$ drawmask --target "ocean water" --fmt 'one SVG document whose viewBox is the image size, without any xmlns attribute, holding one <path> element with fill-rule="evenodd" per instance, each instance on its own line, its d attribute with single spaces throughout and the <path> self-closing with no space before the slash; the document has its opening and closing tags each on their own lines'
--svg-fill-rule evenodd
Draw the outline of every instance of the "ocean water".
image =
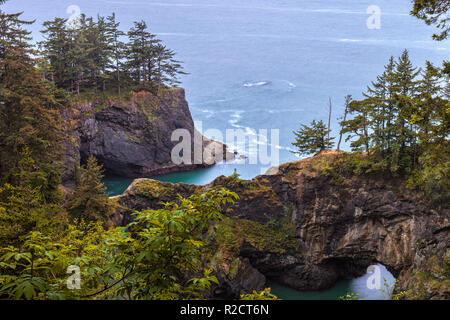
<svg viewBox="0 0 450 320">
<path fill-rule="evenodd" d="M 269 138 L 268 145 L 275 147 L 274 154 L 278 153 L 280 163 L 298 159 L 291 151 L 294 131 L 303 123 L 308 123 L 314 119 L 327 121 L 328 103 L 330 97 L 333 105 L 332 128 L 335 135 L 338 129 L 338 118 L 343 112 L 345 95 L 350 94 L 359 99 L 367 85 L 381 73 L 390 56 L 399 56 L 404 49 L 408 49 L 413 63 L 422 67 L 426 59 L 438 65 L 445 59 L 449 59 L 449 42 L 435 42 L 431 38 L 434 29 L 409 15 L 411 0 L 387 0 L 344 0 L 323 1 L 315 0 L 226 0 L 81 0 L 57 1 L 11 0 L 1 7 L 8 12 L 24 11 L 23 18 L 37 21 L 31 28 L 36 41 L 42 39 L 39 33 L 41 22 L 58 17 L 69 17 L 73 11 L 67 9 L 75 5 L 88 16 L 105 15 L 115 12 L 124 30 L 129 29 L 133 21 L 143 19 L 148 23 L 152 32 L 157 34 L 168 46 L 176 51 L 178 59 L 184 61 L 185 70 L 191 74 L 181 77 L 194 120 L 200 122 L 203 130 L 218 129 L 224 136 L 227 129 L 241 129 L 248 134 L 250 143 L 256 139 L 259 144 L 248 143 L 236 149 L 247 157 L 257 154 L 262 144 L 259 130 L 265 129 L 280 133 L 278 142 Z M 152 178 L 166 181 L 205 184 L 220 175 L 230 175 L 235 169 L 244 178 L 251 178 L 263 172 L 270 164 L 265 163 L 249 164 L 248 160 L 226 164 L 220 164 L 212 168 Z M 121 194 L 133 180 L 109 176 L 105 181 L 110 195 Z M 366 22 L 370 15 L 366 10 L 372 5 L 377 5 L 381 12 L 379 29 L 369 29 Z M 338 293 L 348 286 L 364 291 L 364 279 L 342 284 L 335 288 Z M 294 294 L 287 288 L 278 288 L 281 296 L 290 291 L 292 298 L 306 298 Z"/>
<path fill-rule="evenodd" d="M 360 277 L 350 280 L 342 280 L 337 282 L 331 289 L 319 291 L 299 291 L 268 281 L 267 286 L 271 288 L 271 292 L 278 296 L 280 299 L 289 300 L 335 300 L 345 296 L 349 293 L 352 293 L 358 296 L 358 299 L 365 300 L 390 300 L 390 293 L 395 283 L 395 279 L 383 265 L 377 264 L 380 272 L 380 280 L 379 287 L 367 286 L 368 279 L 374 274 L 370 272 Z"/>
</svg>

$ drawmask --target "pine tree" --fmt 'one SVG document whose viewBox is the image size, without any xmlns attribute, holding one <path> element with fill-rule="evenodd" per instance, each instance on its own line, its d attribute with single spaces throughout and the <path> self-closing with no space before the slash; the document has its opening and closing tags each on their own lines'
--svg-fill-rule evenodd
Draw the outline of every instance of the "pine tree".
<svg viewBox="0 0 450 320">
<path fill-rule="evenodd" d="M 346 141 L 351 141 L 350 145 L 353 151 L 364 151 L 369 153 L 369 146 L 370 142 L 369 131 L 369 114 L 372 107 L 370 103 L 366 100 L 358 101 L 353 100 L 348 106 L 348 112 L 350 115 L 354 115 L 352 119 L 346 120 L 341 122 L 341 134 L 347 134 Z M 356 140 L 353 138 L 357 138 Z"/>
<path fill-rule="evenodd" d="M 106 189 L 102 182 L 103 175 L 101 166 L 97 164 L 95 157 L 91 156 L 88 160 L 86 166 L 82 166 L 80 169 L 80 173 L 79 182 L 70 201 L 68 210 L 72 217 L 78 219 L 82 219 L 86 221 L 100 221 L 107 223 L 113 208 L 106 193 Z"/>
<path fill-rule="evenodd" d="M 328 138 L 330 130 L 327 129 L 327 127 L 322 120 L 319 121 L 313 120 L 309 126 L 302 124 L 300 130 L 293 132 L 296 137 L 296 141 L 291 144 L 297 148 L 297 149 L 294 153 L 298 155 L 304 155 L 315 154 L 328 148 L 326 147 L 332 148 L 334 144 L 333 137 Z"/>
<path fill-rule="evenodd" d="M 351 95 L 347 95 L 345 98 L 345 104 L 344 115 L 342 119 L 344 123 L 347 119 L 347 117 L 349 110 L 349 105 L 352 100 L 352 96 Z M 342 140 L 343 134 L 341 130 L 337 147 L 338 152 L 339 150 L 340 152 L 340 148 Z"/>
<path fill-rule="evenodd" d="M 115 79 L 117 87 L 117 91 L 120 96 L 121 92 L 121 76 L 122 60 L 124 56 L 125 44 L 121 41 L 121 37 L 122 37 L 126 34 L 119 29 L 120 23 L 116 22 L 115 12 L 112 15 L 107 17 L 108 22 L 106 28 L 106 32 L 108 41 L 110 41 L 112 51 L 113 63 L 109 66 L 115 70 Z"/>
<path fill-rule="evenodd" d="M 413 67 L 406 49 L 396 62 L 392 56 L 383 74 L 377 77 L 376 81 L 369 86 L 363 100 L 353 101 L 349 106 L 349 113 L 354 118 L 341 122 L 343 134 L 348 134 L 346 140 L 350 140 L 353 151 L 360 151 L 364 150 L 377 159 L 379 167 L 388 168 L 393 173 L 411 170 L 416 164 L 419 152 L 418 139 L 418 126 L 411 119 L 417 111 L 418 82 L 416 78 L 421 71 Z"/>
<path fill-rule="evenodd" d="M 40 32 L 44 35 L 44 41 L 40 42 L 39 45 L 44 50 L 40 53 L 43 55 L 43 59 L 47 60 L 50 66 L 49 80 L 55 83 L 57 87 L 69 90 L 71 87 L 71 79 L 77 72 L 73 70 L 73 62 L 71 56 L 74 56 L 73 47 L 73 40 L 69 34 L 68 30 L 66 29 L 67 19 L 56 18 L 52 21 L 46 21 L 43 25 L 44 29 Z"/>
<path fill-rule="evenodd" d="M 107 17 L 98 16 L 96 20 L 81 14 L 76 25 L 67 25 L 67 19 L 57 19 L 50 21 L 46 21 L 42 32 L 45 40 L 39 43 L 40 50 L 39 69 L 45 79 L 52 81 L 58 87 L 73 93 L 92 90 L 96 93 L 100 88 L 104 93 L 109 85 L 115 86 L 119 95 L 124 85 L 147 89 L 154 89 L 169 86 L 175 86 L 179 83 L 178 76 L 185 73 L 180 62 L 175 59 L 175 53 L 163 45 L 157 37 L 148 31 L 148 27 L 144 21 L 136 22 L 128 33 L 129 42 L 125 45 L 121 38 L 125 35 L 119 28 L 119 24 L 116 20 L 115 13 Z"/>
<path fill-rule="evenodd" d="M 398 113 L 397 106 L 393 98 L 395 94 L 394 79 L 395 62 L 394 57 L 391 57 L 388 64 L 385 66 L 385 70 L 382 75 L 378 76 L 376 81 L 369 86 L 364 94 L 366 101 L 370 106 L 370 113 L 368 114 L 371 130 L 371 138 L 373 142 L 371 151 L 378 154 L 382 157 L 390 153 L 392 139 L 395 135 L 395 126 L 394 126 L 396 115 Z"/>
<path fill-rule="evenodd" d="M 152 62 L 154 73 L 153 79 L 160 89 L 161 86 L 174 86 L 179 84 L 178 77 L 179 74 L 187 74 L 182 71 L 182 67 L 180 61 L 174 60 L 175 53 L 159 42 L 153 49 L 153 57 Z"/>
<path fill-rule="evenodd" d="M 444 40 L 449 37 L 450 33 L 450 28 L 449 23 L 450 19 L 448 13 L 450 9 L 450 2 L 447 0 L 414 0 L 413 3 L 414 5 L 411 14 L 416 17 L 424 21 L 428 25 L 435 25 L 443 31 L 438 34 L 434 34 L 433 37 L 436 40 L 440 41 Z"/>
<path fill-rule="evenodd" d="M 127 53 L 128 60 L 127 65 L 133 79 L 137 83 L 147 83 L 150 79 L 152 70 L 149 70 L 153 65 L 151 60 L 153 47 L 158 41 L 154 35 L 147 31 L 148 27 L 144 20 L 139 22 L 134 22 L 134 27 L 132 27 L 128 33 L 129 41 Z"/>
<path fill-rule="evenodd" d="M 12 182 L 14 173 L 21 159 L 20 153 L 25 147 L 29 148 L 36 164 L 43 173 L 42 189 L 43 197 L 49 201 L 54 201 L 57 197 L 57 186 L 60 181 L 60 165 L 62 161 L 61 145 L 64 138 L 60 122 L 59 111 L 62 107 L 61 103 L 55 97 L 50 84 L 43 80 L 35 67 L 36 62 L 33 57 L 37 54 L 31 49 L 29 32 L 22 27 L 31 23 L 20 20 L 20 14 L 5 14 L 0 11 L 0 39 L 1 43 L 0 64 L 0 183 Z"/>
<path fill-rule="evenodd" d="M 417 145 L 417 137 L 415 125 L 410 120 L 417 111 L 417 105 L 414 100 L 417 95 L 417 87 L 418 83 L 416 78 L 420 71 L 413 67 L 406 49 L 396 62 L 394 85 L 396 89 L 394 100 L 398 108 L 398 113 L 396 121 L 397 145 L 394 154 L 395 158 L 391 166 L 393 171 L 401 170 L 408 170 L 415 166 L 418 154 Z"/>
<path fill-rule="evenodd" d="M 445 100 L 442 99 L 443 89 L 441 86 L 441 77 L 440 70 L 434 66 L 431 62 L 427 61 L 425 70 L 422 73 L 422 79 L 419 81 L 417 101 L 418 105 L 416 112 L 411 116 L 411 122 L 417 125 L 418 129 L 418 135 L 421 143 L 427 144 L 432 143 L 437 143 L 433 140 L 436 136 L 435 124 L 439 124 L 440 115 L 445 106 Z"/>
<path fill-rule="evenodd" d="M 0 242 L 3 246 L 20 244 L 25 236 L 31 231 L 49 232 L 56 231 L 59 224 L 65 223 L 65 216 L 56 205 L 47 203 L 43 197 L 42 190 L 42 181 L 46 179 L 45 175 L 36 164 L 28 147 L 24 147 L 21 153 L 21 159 L 18 164 L 12 179 L 12 184 L 6 183 L 0 186 Z"/>
</svg>

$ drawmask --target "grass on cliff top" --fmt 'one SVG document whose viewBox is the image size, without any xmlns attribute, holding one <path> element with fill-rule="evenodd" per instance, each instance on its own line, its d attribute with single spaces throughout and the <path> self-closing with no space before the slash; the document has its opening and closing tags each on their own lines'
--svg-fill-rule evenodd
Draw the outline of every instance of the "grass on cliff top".
<svg viewBox="0 0 450 320">
<path fill-rule="evenodd" d="M 121 93 L 119 95 L 116 88 L 109 87 L 106 91 L 90 89 L 86 89 L 78 94 L 74 93 L 68 94 L 68 98 L 71 104 L 75 105 L 95 102 L 95 111 L 100 112 L 106 107 L 108 103 L 117 102 L 128 103 L 132 101 L 133 97 L 140 96 L 137 94 L 144 92 L 151 93 L 154 97 L 158 97 L 161 99 L 154 99 L 147 103 L 147 101 L 137 101 L 138 107 L 142 111 L 150 111 L 154 108 L 159 107 L 161 103 L 169 98 L 173 98 L 173 95 L 167 95 L 180 88 L 176 87 L 162 87 L 157 89 L 152 87 L 151 88 L 131 86 L 128 86 L 121 89 Z M 175 97 L 171 105 L 173 106 L 180 101 Z"/>
<path fill-rule="evenodd" d="M 131 194 L 154 198 L 159 198 L 163 196 L 171 196 L 175 197 L 176 195 L 175 191 L 173 190 L 173 186 L 156 180 L 148 179 L 139 179 L 134 181 L 133 186 L 129 191 Z"/>
<path fill-rule="evenodd" d="M 85 90 L 79 94 L 70 94 L 70 100 L 73 105 L 93 102 L 94 101 L 98 103 L 99 105 L 103 103 L 105 104 L 111 101 L 116 101 L 127 102 L 131 101 L 132 95 L 132 90 L 126 88 L 122 90 L 120 95 L 118 94 L 116 89 L 111 88 L 105 91 L 106 92 L 100 91 L 96 91 L 92 89 Z"/>
</svg>

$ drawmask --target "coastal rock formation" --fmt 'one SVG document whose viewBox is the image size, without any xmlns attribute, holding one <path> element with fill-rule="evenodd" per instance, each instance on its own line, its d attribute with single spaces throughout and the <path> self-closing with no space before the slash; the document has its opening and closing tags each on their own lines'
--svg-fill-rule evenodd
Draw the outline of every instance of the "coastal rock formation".
<svg viewBox="0 0 450 320">
<path fill-rule="evenodd" d="M 73 180 L 74 173 L 77 165 L 92 155 L 96 157 L 108 174 L 126 177 L 142 177 L 156 175 L 214 165 L 217 161 L 214 154 L 218 150 L 222 150 L 228 160 L 235 156 L 226 152 L 226 147 L 220 143 L 207 139 L 196 131 L 185 96 L 183 88 L 170 88 L 155 95 L 148 91 L 132 92 L 129 98 L 122 101 L 118 99 L 105 102 L 90 102 L 77 104 L 63 115 L 68 127 L 68 132 L 70 139 L 66 144 L 66 172 L 64 178 L 65 182 Z M 171 142 L 172 133 L 177 129 L 185 129 L 192 139 L 189 157 L 192 163 L 179 165 L 172 162 L 171 153 L 173 148 L 179 141 Z M 201 152 L 207 148 L 211 151 L 202 157 L 203 151 L 194 159 L 194 137 L 197 137 Z"/>
<path fill-rule="evenodd" d="M 329 288 L 340 279 L 350 279 L 365 273 L 368 266 L 375 263 L 382 263 L 397 278 L 396 292 L 404 291 L 404 298 L 450 299 L 450 211 L 448 206 L 433 208 L 417 193 L 403 187 L 404 183 L 379 177 L 358 176 L 346 177 L 327 172 L 327 164 L 336 157 L 337 152 L 329 152 L 315 157 L 282 165 L 276 175 L 261 175 L 250 181 L 229 177 L 220 177 L 207 186 L 175 185 L 143 179 L 136 180 L 123 195 L 116 197 L 119 204 L 131 210 L 121 210 L 116 219 L 119 224 L 129 222 L 129 211 L 160 207 L 157 202 L 173 200 L 176 194 L 188 195 L 196 190 L 200 191 L 219 186 L 231 189 L 241 197 L 238 203 L 227 211 L 228 218 L 217 227 L 211 263 L 222 282 L 221 293 L 226 292 L 232 297 L 261 287 L 262 277 L 299 290 L 317 290 Z"/>
</svg>

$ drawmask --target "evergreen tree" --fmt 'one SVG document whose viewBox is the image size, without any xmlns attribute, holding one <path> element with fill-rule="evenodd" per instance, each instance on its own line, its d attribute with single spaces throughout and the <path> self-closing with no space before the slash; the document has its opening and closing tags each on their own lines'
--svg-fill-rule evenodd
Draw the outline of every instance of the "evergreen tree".
<svg viewBox="0 0 450 320">
<path fill-rule="evenodd" d="M 417 125 L 418 129 L 418 135 L 421 143 L 427 144 L 432 143 L 440 143 L 435 140 L 439 135 L 437 133 L 438 130 L 442 112 L 445 107 L 445 100 L 442 99 L 443 89 L 441 86 L 441 77 L 440 70 L 434 66 L 431 62 L 427 61 L 425 70 L 422 73 L 422 78 L 419 82 L 418 91 L 418 106 L 416 111 L 411 118 L 411 122 Z"/>
<path fill-rule="evenodd" d="M 345 105 L 344 114 L 343 119 L 342 117 L 344 124 L 347 119 L 347 117 L 349 109 L 349 105 L 352 100 L 352 96 L 351 95 L 347 95 L 345 98 Z M 338 152 L 339 150 L 340 152 L 340 148 L 342 140 L 343 134 L 341 130 L 337 147 Z"/>
<path fill-rule="evenodd" d="M 43 55 L 43 59 L 47 60 L 50 66 L 49 79 L 58 86 L 57 87 L 69 90 L 71 86 L 70 80 L 77 72 L 73 70 L 72 65 L 73 67 L 73 40 L 69 35 L 69 33 L 66 28 L 67 19 L 56 18 L 52 21 L 47 21 L 43 23 L 44 28 L 41 32 L 43 35 L 45 40 L 39 43 L 40 47 L 43 49 L 41 53 Z"/>
<path fill-rule="evenodd" d="M 120 23 L 116 22 L 116 18 L 114 12 L 112 15 L 107 17 L 107 21 L 108 21 L 106 29 L 107 38 L 111 44 L 111 48 L 112 52 L 113 62 L 110 66 L 115 72 L 115 78 L 117 87 L 117 91 L 120 96 L 121 90 L 121 76 L 122 60 L 124 56 L 125 44 L 120 39 L 126 34 L 118 29 L 120 24 Z"/>
<path fill-rule="evenodd" d="M 366 100 L 361 101 L 352 101 L 348 106 L 348 113 L 355 116 L 351 119 L 347 120 L 341 122 L 342 129 L 340 133 L 347 134 L 346 141 L 352 140 L 350 145 L 353 151 L 362 151 L 369 152 L 369 145 L 370 141 L 369 134 L 369 113 L 373 106 Z"/>
<path fill-rule="evenodd" d="M 78 219 L 82 219 L 86 221 L 100 221 L 107 223 L 113 208 L 106 193 L 106 189 L 102 182 L 103 175 L 101 166 L 97 164 L 95 157 L 91 156 L 88 160 L 86 166 L 82 166 L 80 169 L 80 178 L 76 188 L 70 201 L 68 210 L 72 217 Z"/>
<path fill-rule="evenodd" d="M 418 127 L 411 119 L 417 112 L 418 81 L 417 77 L 420 71 L 413 67 L 406 49 L 396 62 L 392 56 L 383 74 L 377 77 L 376 81 L 371 84 L 364 95 L 364 99 L 357 101 L 352 101 L 348 109 L 349 113 L 353 118 L 341 122 L 342 129 L 341 134 L 347 134 L 346 142 L 351 140 L 351 146 L 354 151 L 365 151 L 377 158 L 379 167 L 388 168 L 393 173 L 412 170 L 417 162 L 419 151 L 417 131 Z"/>
<path fill-rule="evenodd" d="M 417 137 L 415 125 L 410 120 L 417 111 L 417 104 L 414 102 L 417 95 L 417 88 L 418 82 L 416 78 L 420 71 L 413 67 L 406 49 L 399 58 L 396 64 L 394 83 L 396 90 L 394 98 L 398 109 L 398 113 L 396 121 L 396 134 L 397 132 L 396 147 L 394 150 L 394 157 L 391 166 L 391 171 L 404 170 L 408 171 L 415 166 L 418 154 L 417 145 Z"/>
<path fill-rule="evenodd" d="M 55 204 L 48 204 L 43 197 L 42 192 L 42 188 L 43 182 L 46 178 L 44 174 L 36 164 L 33 159 L 29 148 L 25 147 L 21 153 L 21 159 L 18 164 L 11 183 L 6 183 L 0 186 L 0 242 L 3 246 L 10 245 L 18 245 L 23 241 L 23 237 L 32 231 L 39 231 L 48 233 L 57 230 L 59 224 L 62 224 L 65 220 L 65 216 Z"/>
<path fill-rule="evenodd" d="M 327 127 L 322 120 L 319 121 L 313 120 L 310 126 L 307 126 L 302 124 L 300 129 L 294 132 L 296 137 L 296 141 L 291 144 L 297 148 L 297 149 L 294 153 L 298 155 L 305 155 L 317 153 L 324 150 L 328 147 L 332 148 L 334 144 L 333 137 L 328 138 L 330 130 L 327 129 Z"/>
<path fill-rule="evenodd" d="M 159 42 L 153 49 L 153 53 L 154 57 L 150 60 L 152 64 L 154 72 L 153 81 L 160 87 L 164 85 L 169 86 L 174 86 L 180 83 L 177 78 L 179 74 L 187 74 L 182 71 L 182 67 L 180 61 L 174 60 L 175 53 Z"/>
<path fill-rule="evenodd" d="M 50 21 L 45 21 L 42 33 L 45 39 L 38 44 L 41 49 L 39 63 L 39 70 L 45 79 L 52 81 L 58 87 L 74 93 L 93 90 L 96 94 L 99 89 L 105 92 L 109 84 L 116 87 L 119 95 L 123 86 L 128 85 L 151 89 L 178 85 L 178 75 L 184 74 L 181 63 L 175 59 L 175 53 L 163 45 L 157 37 L 148 31 L 148 27 L 144 21 L 136 22 L 128 33 L 129 42 L 125 45 L 121 38 L 125 35 L 120 29 L 114 13 L 106 18 L 99 16 L 95 19 L 81 15 L 76 24 L 68 26 L 67 19 L 57 19 Z"/>
<path fill-rule="evenodd" d="M 54 201 L 58 195 L 57 186 L 60 181 L 60 165 L 62 161 L 61 146 L 64 137 L 60 123 L 59 110 L 63 107 L 53 94 L 54 90 L 49 83 L 42 79 L 35 66 L 36 62 L 33 58 L 36 54 L 29 43 L 29 32 L 22 27 L 30 23 L 20 20 L 20 14 L 6 14 L 0 11 L 0 39 L 1 43 L 0 62 L 0 183 L 13 182 L 13 176 L 21 159 L 21 151 L 28 146 L 38 169 L 43 172 L 42 188 L 41 190 L 44 198 L 49 201 Z"/>
<path fill-rule="evenodd" d="M 154 35 L 147 31 L 148 27 L 144 20 L 139 22 L 134 22 L 134 27 L 132 27 L 128 33 L 129 41 L 127 53 L 128 60 L 127 63 L 127 68 L 133 80 L 137 83 L 144 83 L 148 82 L 151 75 L 153 65 L 151 60 L 153 47 L 158 41 Z"/>
<path fill-rule="evenodd" d="M 382 75 L 378 76 L 376 81 L 372 82 L 372 86 L 369 86 L 366 93 L 364 94 L 366 101 L 370 106 L 370 112 L 367 117 L 370 117 L 371 135 L 372 141 L 373 139 L 372 151 L 383 156 L 391 152 L 391 147 L 390 143 L 395 134 L 395 127 L 394 125 L 397 112 L 398 114 L 397 106 L 393 98 L 395 94 L 394 79 L 395 62 L 394 57 L 391 57 L 388 64 L 385 66 L 385 70 Z"/>
<path fill-rule="evenodd" d="M 416 17 L 424 21 L 428 25 L 435 25 L 443 31 L 439 34 L 434 34 L 433 37 L 436 40 L 440 41 L 445 39 L 449 37 L 450 32 L 449 19 L 448 11 L 450 10 L 450 0 L 414 0 L 413 3 L 414 5 L 411 14 Z"/>
</svg>

